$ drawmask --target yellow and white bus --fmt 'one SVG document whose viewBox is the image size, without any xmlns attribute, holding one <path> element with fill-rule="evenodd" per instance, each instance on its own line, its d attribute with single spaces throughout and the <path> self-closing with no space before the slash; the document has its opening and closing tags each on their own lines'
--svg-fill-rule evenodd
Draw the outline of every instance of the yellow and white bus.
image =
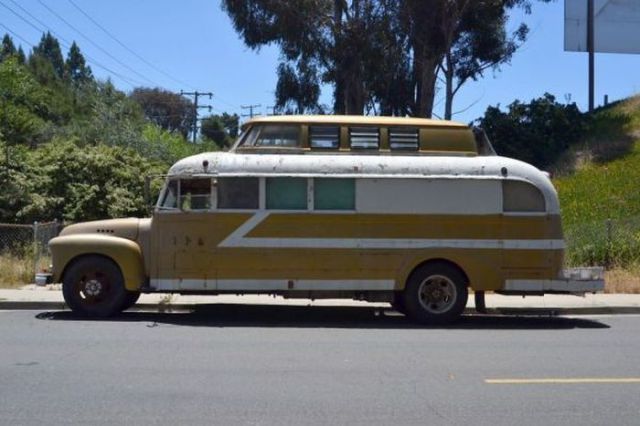
<svg viewBox="0 0 640 426">
<path fill-rule="evenodd" d="M 547 175 L 529 164 L 494 155 L 488 141 L 467 126 L 446 122 L 405 118 L 280 116 L 250 120 L 232 151 L 205 153 L 179 160 L 170 169 L 152 218 L 107 220 L 70 225 L 50 243 L 53 259 L 53 279 L 62 282 L 65 299 L 73 310 L 86 315 L 109 316 L 131 306 L 142 291 L 189 294 L 264 293 L 293 298 L 346 298 L 389 303 L 419 322 L 444 323 L 456 319 L 466 306 L 469 289 L 507 294 L 583 293 L 603 290 L 602 268 L 563 271 L 564 242 L 557 194 Z"/>
</svg>

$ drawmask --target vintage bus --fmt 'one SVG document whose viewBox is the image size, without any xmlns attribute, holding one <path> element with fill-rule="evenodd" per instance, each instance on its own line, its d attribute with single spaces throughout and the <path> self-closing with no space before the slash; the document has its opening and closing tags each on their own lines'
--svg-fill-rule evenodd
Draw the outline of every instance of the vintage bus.
<svg viewBox="0 0 640 426">
<path fill-rule="evenodd" d="M 547 174 L 528 164 L 496 155 L 482 133 L 458 123 L 406 118 L 335 116 L 278 116 L 250 120 L 231 151 L 206 153 L 182 159 L 171 167 L 151 219 L 130 218 L 81 223 L 68 226 L 50 244 L 53 261 L 53 281 L 62 282 L 65 300 L 74 312 L 92 316 L 111 316 L 133 305 L 141 293 L 220 294 L 272 294 L 292 298 L 344 298 L 389 303 L 416 321 L 427 323 L 446 323 L 456 319 L 466 306 L 469 290 L 519 295 L 554 293 L 579 294 L 603 290 L 604 283 L 600 267 L 569 271 L 563 269 L 564 242 L 557 194 Z"/>
</svg>

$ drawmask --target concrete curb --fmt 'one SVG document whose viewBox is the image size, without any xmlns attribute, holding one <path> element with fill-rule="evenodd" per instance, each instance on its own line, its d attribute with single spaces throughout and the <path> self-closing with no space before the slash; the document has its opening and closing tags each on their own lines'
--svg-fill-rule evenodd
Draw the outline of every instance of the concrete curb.
<svg viewBox="0 0 640 426">
<path fill-rule="evenodd" d="M 522 316 L 563 316 L 586 315 L 629 315 L 640 314 L 640 306 L 604 306 L 600 307 L 502 307 L 488 307 L 485 315 Z M 234 303 L 171 303 L 167 304 L 159 303 L 138 303 L 128 311 L 133 312 L 139 311 L 163 313 L 195 310 L 199 306 L 222 304 L 228 305 Z M 41 301 L 18 301 L 0 300 L 0 310 L 33 310 L 56 311 L 69 310 L 65 303 L 61 302 Z M 380 309 L 391 312 L 393 308 L 376 305 L 347 306 L 342 305 L 309 305 L 310 308 L 324 308 L 328 307 L 362 309 Z M 469 315 L 481 315 L 472 307 L 466 307 L 464 314 Z M 266 304 L 256 303 L 235 303 L 241 305 L 267 306 Z M 308 305 L 291 305 L 284 303 L 275 306 L 286 306 L 299 307 Z"/>
</svg>

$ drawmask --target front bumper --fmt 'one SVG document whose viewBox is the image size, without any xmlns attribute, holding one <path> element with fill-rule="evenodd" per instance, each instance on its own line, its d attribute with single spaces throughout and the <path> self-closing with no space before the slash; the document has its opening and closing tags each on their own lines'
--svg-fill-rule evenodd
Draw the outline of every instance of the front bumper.
<svg viewBox="0 0 640 426">
<path fill-rule="evenodd" d="M 47 273 L 43 272 L 41 273 L 36 273 L 35 277 L 35 281 L 36 285 L 41 286 L 52 283 L 53 279 L 53 277 L 51 273 Z"/>
</svg>

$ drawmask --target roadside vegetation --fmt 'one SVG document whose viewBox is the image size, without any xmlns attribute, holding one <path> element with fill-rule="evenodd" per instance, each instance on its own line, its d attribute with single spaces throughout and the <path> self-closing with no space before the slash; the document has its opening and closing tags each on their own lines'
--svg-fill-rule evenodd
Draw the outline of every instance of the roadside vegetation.
<svg viewBox="0 0 640 426">
<path fill-rule="evenodd" d="M 551 172 L 559 194 L 564 229 L 567 246 L 566 261 L 569 266 L 603 265 L 607 267 L 607 292 L 640 292 L 640 193 L 638 186 L 640 179 L 640 95 L 598 109 L 592 114 L 580 113 L 574 105 L 559 104 L 554 97 L 548 94 L 527 103 L 516 101 L 503 110 L 498 107 L 489 107 L 479 122 L 487 131 L 499 154 L 521 159 Z"/>
<path fill-rule="evenodd" d="M 194 118 L 194 106 L 189 99 L 159 88 L 138 87 L 128 94 L 118 89 L 109 81 L 100 81 L 95 78 L 78 45 L 74 42 L 64 55 L 55 36 L 46 33 L 28 55 L 6 34 L 0 42 L 0 189 L 0 252 L 0 286 L 15 286 L 33 281 L 34 258 L 28 252 L 15 247 L 32 246 L 32 237 L 14 238 L 10 227 L 3 224 L 28 224 L 55 220 L 69 222 L 146 214 L 147 207 L 144 195 L 144 176 L 165 173 L 168 167 L 178 159 L 198 152 L 222 149 L 230 143 L 238 132 L 238 116 L 234 114 L 213 115 L 206 118 L 196 143 L 190 142 L 190 131 Z"/>
</svg>

